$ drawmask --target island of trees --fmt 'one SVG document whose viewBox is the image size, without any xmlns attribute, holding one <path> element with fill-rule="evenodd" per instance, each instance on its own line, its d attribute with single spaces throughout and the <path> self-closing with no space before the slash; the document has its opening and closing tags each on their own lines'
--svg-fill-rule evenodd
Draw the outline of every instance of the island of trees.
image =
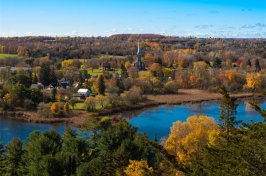
<svg viewBox="0 0 266 176">
<path fill-rule="evenodd" d="M 148 34 L 146 35 L 115 35 L 108 37 L 25 37 L 0 38 L 0 105 L 2 115 L 9 115 L 29 119 L 63 121 L 67 119 L 84 117 L 80 125 L 85 131 L 89 130 L 91 134 L 89 138 L 79 136 L 72 129 L 67 129 L 63 137 L 53 131 L 47 131 L 43 133 L 36 131 L 30 134 L 29 141 L 23 143 L 18 139 L 14 139 L 6 146 L 0 145 L 0 175 L 177 175 L 265 175 L 265 161 L 266 157 L 265 138 L 265 112 L 253 103 L 252 106 L 259 111 L 264 118 L 263 122 L 247 124 L 235 121 L 235 98 L 229 95 L 239 92 L 254 96 L 258 93 L 265 96 L 266 84 L 266 39 L 255 39 L 183 38 Z M 105 117 L 99 118 L 97 114 L 107 114 L 123 110 L 127 110 L 160 103 L 165 100 L 154 100 L 176 94 L 176 99 L 183 90 L 197 90 L 221 93 L 221 125 L 216 124 L 213 119 L 205 116 L 198 116 L 189 117 L 186 122 L 176 122 L 171 129 L 171 133 L 166 141 L 149 140 L 146 135 L 137 133 L 137 128 L 132 126 L 123 119 Z M 133 65 L 137 60 L 137 44 L 139 40 L 145 70 L 139 70 Z M 77 93 L 79 89 L 86 90 L 88 94 Z"/>
</svg>

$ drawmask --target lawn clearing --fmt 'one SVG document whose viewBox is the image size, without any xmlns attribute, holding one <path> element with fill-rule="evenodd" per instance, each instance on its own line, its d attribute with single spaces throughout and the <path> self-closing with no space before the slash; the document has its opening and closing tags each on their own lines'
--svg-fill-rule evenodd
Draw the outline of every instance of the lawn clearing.
<svg viewBox="0 0 266 176">
<path fill-rule="evenodd" d="M 17 54 L 0 54 L 0 59 L 9 58 L 24 58 L 22 56 L 18 56 Z"/>
</svg>

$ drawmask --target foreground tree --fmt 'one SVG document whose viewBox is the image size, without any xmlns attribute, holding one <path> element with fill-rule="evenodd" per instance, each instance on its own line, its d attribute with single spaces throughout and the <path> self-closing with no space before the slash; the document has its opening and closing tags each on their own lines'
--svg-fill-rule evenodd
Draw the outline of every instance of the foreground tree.
<svg viewBox="0 0 266 176">
<path fill-rule="evenodd" d="M 225 87 L 220 87 L 219 90 L 222 95 L 223 95 L 222 97 L 220 106 L 221 112 L 219 119 L 222 123 L 221 127 L 226 133 L 226 137 L 228 144 L 230 140 L 230 136 L 234 129 L 236 124 L 240 123 L 240 121 L 236 121 L 236 117 L 235 116 L 237 111 L 236 110 L 237 106 L 236 101 L 237 99 L 230 96 L 228 92 Z"/>
<path fill-rule="evenodd" d="M 22 159 L 23 150 L 21 141 L 17 138 L 15 138 L 6 146 L 5 150 L 7 153 L 6 158 L 4 162 L 5 168 L 6 168 L 3 175 L 7 175 L 16 176 L 22 175 L 21 168 L 22 162 L 21 157 Z"/>
<path fill-rule="evenodd" d="M 188 118 L 186 122 L 176 121 L 178 122 L 173 123 L 170 134 L 165 144 L 165 149 L 171 154 L 175 156 L 177 161 L 189 167 L 192 161 L 194 161 L 193 156 L 202 151 L 205 145 L 210 144 L 215 145 L 216 141 L 215 142 L 216 137 L 219 133 L 219 126 L 215 123 L 214 119 L 202 115 L 198 117 L 196 116 L 192 116 Z"/>
</svg>

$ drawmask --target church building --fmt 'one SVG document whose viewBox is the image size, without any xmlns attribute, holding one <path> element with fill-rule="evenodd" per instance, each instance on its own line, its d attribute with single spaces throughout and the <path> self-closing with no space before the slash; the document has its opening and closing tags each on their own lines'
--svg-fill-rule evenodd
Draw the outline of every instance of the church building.
<svg viewBox="0 0 266 176">
<path fill-rule="evenodd" d="M 141 61 L 142 53 L 140 47 L 140 43 L 138 40 L 138 46 L 137 55 L 138 59 L 137 62 L 134 63 L 134 66 L 138 68 L 138 70 L 145 70 L 145 64 Z"/>
</svg>

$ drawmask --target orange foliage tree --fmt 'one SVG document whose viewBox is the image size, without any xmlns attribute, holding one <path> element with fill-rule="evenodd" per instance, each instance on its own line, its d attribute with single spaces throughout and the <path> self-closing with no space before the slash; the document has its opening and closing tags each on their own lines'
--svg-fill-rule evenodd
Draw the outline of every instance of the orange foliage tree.
<svg viewBox="0 0 266 176">
<path fill-rule="evenodd" d="M 50 109 L 53 113 L 57 113 L 59 111 L 59 107 L 57 103 L 53 103 Z"/>
</svg>

